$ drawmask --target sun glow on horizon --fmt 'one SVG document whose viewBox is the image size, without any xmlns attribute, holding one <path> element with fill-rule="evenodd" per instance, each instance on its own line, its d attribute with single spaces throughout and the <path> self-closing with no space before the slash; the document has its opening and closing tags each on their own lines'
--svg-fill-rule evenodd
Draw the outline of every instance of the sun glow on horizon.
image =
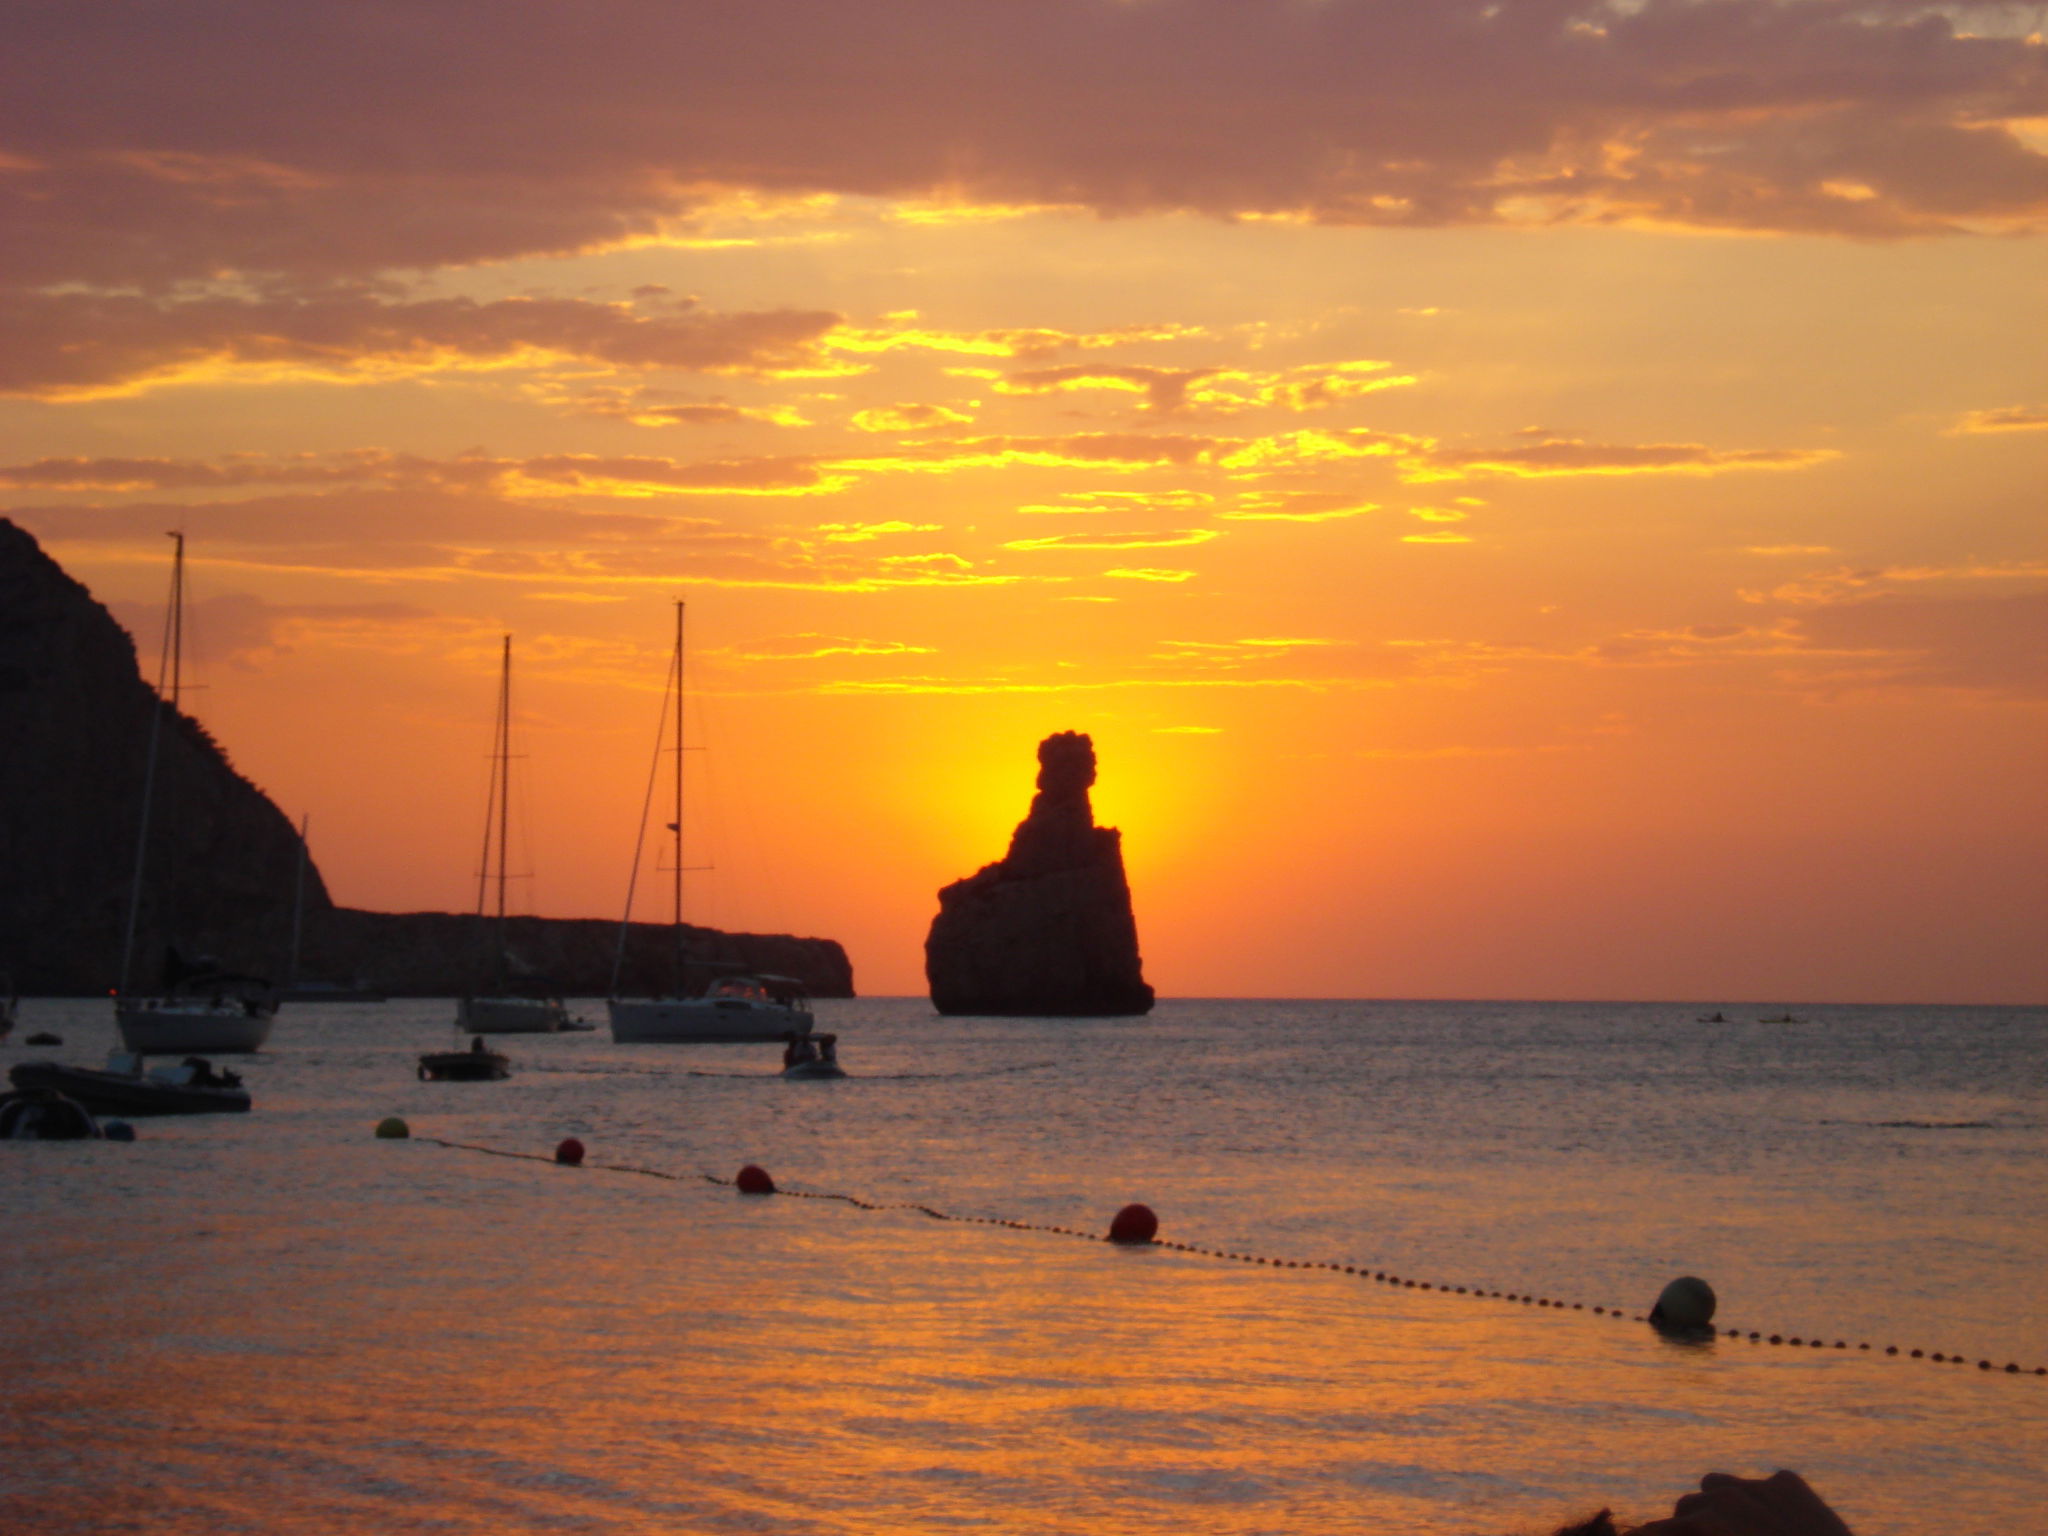
<svg viewBox="0 0 2048 1536">
<path fill-rule="evenodd" d="M 1121 828 L 1151 980 L 1165 993 L 1226 994 L 1283 973 L 1305 994 L 2038 998 L 2048 970 L 2026 916 L 2047 901 L 2044 457 L 2039 106 L 2018 89 L 2041 45 L 1992 27 L 1966 40 L 1892 16 L 1786 5 L 1752 33 L 1726 8 L 1677 7 L 1728 67 L 1725 103 L 1673 94 L 1691 45 L 1657 37 L 1667 0 L 1602 30 L 1530 15 L 1530 50 L 1472 55 L 1448 10 L 1361 52 L 1362 8 L 1337 0 L 1254 36 L 1211 9 L 1116 7 L 1110 28 L 1089 1 L 1049 17 L 1039 79 L 992 51 L 972 110 L 864 32 L 822 93 L 760 65 L 738 11 L 644 15 L 674 56 L 591 33 L 566 72 L 509 29 L 507 73 L 482 77 L 459 144 L 386 74 L 396 56 L 343 52 L 361 87 L 219 100 L 197 138 L 187 103 L 107 116 L 104 142 L 52 111 L 43 139 L 0 155 L 0 193 L 23 218 L 24 276 L 0 281 L 0 513 L 23 526 L 152 647 L 166 526 L 190 532 L 208 727 L 288 813 L 312 812 L 320 861 L 341 900 L 392 909 L 461 905 L 469 882 L 474 721 L 495 635 L 514 633 L 527 710 L 534 908 L 594 917 L 615 911 L 671 601 L 687 595 L 707 739 L 691 760 L 702 920 L 842 938 L 866 990 L 913 993 L 937 887 L 997 857 L 1029 803 L 1038 740 L 1072 728 L 1097 742 L 1097 821 Z M 1396 145 L 1334 58 L 1365 69 L 1487 68 L 1486 90 L 1415 99 Z M 77 49 L 22 89 L 153 103 L 172 68 Z M 1635 116 L 1542 59 L 1598 60 Z M 201 67 L 244 43 L 198 35 L 156 45 Z M 570 79 L 606 81 L 617 110 L 586 114 Z M 1198 105 L 1163 57 L 1203 61 Z M 1824 91 L 1788 60 L 1833 59 Z M 384 103 L 375 135 L 340 102 Z"/>
</svg>

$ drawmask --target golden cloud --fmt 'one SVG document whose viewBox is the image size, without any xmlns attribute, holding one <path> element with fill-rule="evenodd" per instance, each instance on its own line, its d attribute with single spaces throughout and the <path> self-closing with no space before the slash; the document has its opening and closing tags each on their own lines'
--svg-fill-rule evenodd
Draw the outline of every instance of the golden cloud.
<svg viewBox="0 0 2048 1536">
<path fill-rule="evenodd" d="M 1136 324 L 1094 332 L 1071 332 L 1048 328 L 1001 328 L 967 332 L 942 330 L 912 323 L 917 317 L 912 314 L 902 317 L 899 323 L 870 327 L 841 324 L 822 338 L 822 345 L 831 350 L 862 354 L 909 350 L 1004 358 L 1046 357 L 1069 351 L 1088 351 L 1152 342 L 1167 342 L 1207 337 L 1205 328 L 1174 323 Z"/>
<path fill-rule="evenodd" d="M 964 425 L 972 422 L 973 416 L 946 406 L 931 404 L 900 404 L 892 406 L 867 409 L 855 412 L 850 423 L 859 430 L 872 433 L 896 433 L 926 431 L 954 425 Z"/>
<path fill-rule="evenodd" d="M 1153 510 L 1177 514 L 1207 508 L 1214 500 L 1207 493 L 1188 490 L 1162 491 L 1098 491 L 1061 493 L 1057 502 L 1024 504 L 1011 509 L 1020 514 L 1047 515 L 1100 514 Z"/>
<path fill-rule="evenodd" d="M 1402 458 L 1400 477 L 1410 483 L 1456 480 L 1475 476 L 1531 479 L 1572 476 L 1619 476 L 1653 474 L 1714 475 L 1738 471 L 1807 469 L 1840 457 L 1833 449 L 1778 449 L 1716 450 L 1697 443 L 1626 445 L 1592 443 L 1576 439 L 1548 438 L 1519 447 L 1497 450 L 1454 451 L 1436 447 Z"/>
<path fill-rule="evenodd" d="M 1968 412 L 1947 430 L 1949 435 L 1974 435 L 2048 430 L 2048 405 L 2017 405 Z"/>
<path fill-rule="evenodd" d="M 1094 533 L 1088 532 L 1049 535 L 1006 541 L 1004 548 L 1022 551 L 1067 550 L 1115 550 L 1178 547 L 1202 544 L 1222 536 L 1220 531 L 1212 529 L 1187 529 L 1157 532 Z"/>
<path fill-rule="evenodd" d="M 871 541 L 885 536 L 940 531 L 940 524 L 914 524 L 898 520 L 871 523 L 829 523 L 817 525 L 816 531 L 822 533 L 828 541 L 845 543 Z"/>
<path fill-rule="evenodd" d="M 758 642 L 752 647 L 732 653 L 737 660 L 752 662 L 808 661 L 840 656 L 858 657 L 933 653 L 933 648 L 896 641 L 878 641 L 807 633 L 801 635 Z"/>
</svg>

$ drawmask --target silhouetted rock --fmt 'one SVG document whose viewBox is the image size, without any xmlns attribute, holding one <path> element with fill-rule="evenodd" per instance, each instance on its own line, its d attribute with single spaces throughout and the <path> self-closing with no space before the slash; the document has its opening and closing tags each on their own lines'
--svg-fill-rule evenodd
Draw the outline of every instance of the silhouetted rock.
<svg viewBox="0 0 2048 1536">
<path fill-rule="evenodd" d="M 301 970 L 314 975 L 374 978 L 380 988 L 391 995 L 437 996 L 460 994 L 476 986 L 484 971 L 486 932 L 474 915 L 425 912 L 390 914 L 335 907 L 307 930 Z M 684 925 L 685 990 L 699 993 L 718 976 L 742 972 L 793 977 L 817 997 L 853 997 L 852 968 L 841 945 L 828 939 L 726 932 Z M 505 940 L 514 991 L 520 977 L 544 978 L 562 996 L 593 997 L 607 994 L 620 935 L 617 920 L 510 917 L 506 921 Z M 635 923 L 629 931 L 621 992 L 630 996 L 662 995 L 675 988 L 674 937 L 668 925 Z"/>
<path fill-rule="evenodd" d="M 942 1014 L 1101 1016 L 1144 1014 L 1153 1007 L 1153 990 L 1144 981 L 1118 830 L 1094 826 L 1088 791 L 1097 773 L 1090 737 L 1066 731 L 1044 739 L 1038 750 L 1040 769 L 1030 812 L 1015 830 L 1004 859 L 944 888 L 926 943 L 926 971 L 932 1002 Z"/>
<path fill-rule="evenodd" d="M 117 983 L 155 692 L 140 675 L 134 643 L 109 613 L 14 523 L 0 518 L 0 963 L 25 995 L 102 994 Z M 166 713 L 133 984 L 151 986 L 167 946 L 211 957 L 229 969 L 284 979 L 302 843 L 275 803 L 235 770 L 205 728 L 182 712 Z M 475 917 L 433 913 L 381 914 L 335 907 L 316 867 L 306 861 L 301 975 L 355 978 L 398 995 L 458 995 L 474 985 L 481 942 Z M 851 964 L 835 940 L 688 929 L 691 985 L 722 970 L 748 970 L 796 977 L 817 996 L 852 996 Z M 617 921 L 520 918 L 509 924 L 509 944 L 521 968 L 547 976 L 568 995 L 597 996 L 607 991 L 618 937 Z M 669 929 L 635 924 L 628 946 L 628 990 L 673 985 Z"/>
<path fill-rule="evenodd" d="M 115 983 L 128 907 L 155 691 L 143 681 L 129 634 L 19 526 L 0 518 L 0 958 L 25 994 L 104 991 Z M 151 985 L 167 945 L 215 957 L 228 968 L 272 975 L 286 954 L 300 841 L 286 816 L 232 766 L 202 725 L 180 711 L 165 711 L 151 837 L 136 948 L 136 985 Z M 316 871 L 307 871 L 307 910 L 324 911 L 330 899 Z"/>
</svg>

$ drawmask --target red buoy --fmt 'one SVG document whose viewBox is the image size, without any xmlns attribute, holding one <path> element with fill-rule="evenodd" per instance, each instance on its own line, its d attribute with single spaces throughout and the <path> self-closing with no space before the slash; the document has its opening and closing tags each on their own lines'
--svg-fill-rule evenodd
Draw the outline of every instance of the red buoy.
<svg viewBox="0 0 2048 1536">
<path fill-rule="evenodd" d="M 585 1153 L 585 1146 L 579 1139 L 572 1136 L 564 1139 L 557 1146 L 554 1156 L 557 1163 L 568 1166 L 578 1166 L 582 1164 Z"/>
<path fill-rule="evenodd" d="M 1117 1212 L 1110 1225 L 1108 1240 L 1114 1243 L 1129 1244 L 1149 1244 L 1153 1242 L 1158 1228 L 1158 1218 L 1147 1205 L 1132 1203 Z"/>
<path fill-rule="evenodd" d="M 740 1169 L 734 1181 L 739 1193 L 751 1195 L 770 1195 L 776 1193 L 776 1186 L 771 1176 L 759 1166 L 749 1164 Z"/>
</svg>

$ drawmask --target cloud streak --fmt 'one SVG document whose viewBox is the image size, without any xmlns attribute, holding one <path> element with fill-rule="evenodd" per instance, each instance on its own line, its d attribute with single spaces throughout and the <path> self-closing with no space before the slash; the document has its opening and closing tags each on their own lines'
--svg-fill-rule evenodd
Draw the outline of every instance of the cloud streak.
<svg viewBox="0 0 2048 1536">
<path fill-rule="evenodd" d="M 320 281 L 689 237 L 689 218 L 729 194 L 921 199 L 933 219 L 1033 206 L 1417 226 L 1570 220 L 1879 237 L 2038 227 L 2048 215 L 2048 160 L 2024 134 L 2048 95 L 2027 6 L 1973 5 L 1966 34 L 1951 8 L 1905 0 L 1322 0 L 980 0 L 754 0 L 610 0 L 594 19 L 534 0 L 420 0 L 399 28 L 379 9 L 195 1 L 164 13 L 81 0 L 17 13 L 0 54 L 0 263 L 21 283 L 158 289 L 239 272 Z"/>
<path fill-rule="evenodd" d="M 245 297 L 157 298 L 139 294 L 8 292 L 0 288 L 0 394 L 59 400 L 99 398 L 175 383 L 258 382 L 297 379 L 361 382 L 435 372 L 592 363 L 625 370 L 680 369 L 709 373 L 760 374 L 824 367 L 818 344 L 840 318 L 823 311 L 707 312 L 688 301 L 667 300 L 651 314 L 628 304 L 552 298 L 515 298 L 486 302 L 463 298 L 396 301 L 369 291 L 320 297 Z"/>
</svg>

